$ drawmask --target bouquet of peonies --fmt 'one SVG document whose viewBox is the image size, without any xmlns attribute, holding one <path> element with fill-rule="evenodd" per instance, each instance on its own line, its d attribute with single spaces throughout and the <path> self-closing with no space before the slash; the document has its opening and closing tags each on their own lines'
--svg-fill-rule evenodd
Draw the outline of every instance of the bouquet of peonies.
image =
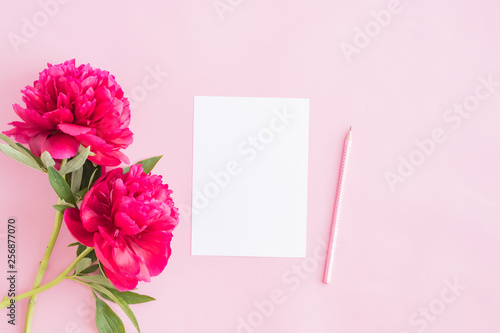
<svg viewBox="0 0 500 333">
<path fill-rule="evenodd" d="M 0 135 L 5 144 L 0 144 L 0 150 L 21 163 L 48 174 L 49 182 L 59 198 L 55 208 L 56 212 L 55 225 L 36 277 L 32 290 L 12 298 L 4 297 L 0 304 L 0 310 L 14 302 L 29 297 L 24 332 L 31 332 L 33 313 L 38 294 L 65 280 L 71 280 L 88 286 L 96 301 L 96 325 L 99 332 L 114 333 L 125 332 L 122 321 L 104 300 L 116 303 L 130 319 L 140 333 L 139 324 L 128 304 L 146 303 L 155 299 L 130 291 L 137 287 L 139 281 L 150 282 L 151 277 L 159 275 L 165 268 L 171 253 L 172 232 L 179 222 L 178 210 L 174 205 L 168 185 L 162 183 L 162 176 L 150 174 L 161 156 L 144 160 L 125 168 L 117 167 L 123 162 L 129 165 L 129 159 L 120 151 L 132 143 L 132 133 L 129 129 L 130 117 L 129 102 L 114 77 L 107 72 L 87 65 L 75 66 L 75 61 L 71 60 L 59 65 L 51 65 L 39 74 L 39 79 L 22 91 L 26 108 L 14 103 L 14 110 L 21 120 L 9 123 L 14 127 Z M 68 246 L 76 246 L 76 259 L 53 281 L 41 284 L 63 221 L 77 242 Z M 106 173 L 106 167 L 116 167 Z"/>
</svg>

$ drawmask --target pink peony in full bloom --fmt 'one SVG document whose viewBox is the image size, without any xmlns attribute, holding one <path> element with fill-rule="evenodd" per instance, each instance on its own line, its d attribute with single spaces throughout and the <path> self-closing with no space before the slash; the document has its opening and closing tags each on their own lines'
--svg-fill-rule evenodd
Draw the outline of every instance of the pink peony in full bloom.
<svg viewBox="0 0 500 333">
<path fill-rule="evenodd" d="M 91 152 L 96 154 L 88 158 L 93 162 L 100 165 L 115 166 L 123 162 L 128 163 L 128 158 L 119 150 L 131 145 L 133 133 L 129 130 L 130 116 L 129 103 L 121 88 L 109 72 L 93 68 L 88 64 L 75 67 L 75 59 L 56 65 L 48 64 L 48 68 L 39 73 L 39 78 L 32 86 L 28 86 L 22 91 L 26 109 L 17 104 L 13 105 L 15 111 L 22 121 L 15 121 L 10 123 L 14 128 L 3 133 L 9 136 L 13 136 L 19 143 L 27 143 L 34 155 L 40 156 L 42 152 L 48 151 L 54 159 L 59 160 L 73 157 L 81 144 L 86 147 L 91 146 Z"/>
<path fill-rule="evenodd" d="M 150 277 L 159 275 L 166 266 L 171 253 L 170 244 L 173 230 L 178 224 L 178 210 L 174 205 L 170 195 L 172 191 L 163 183 L 160 175 L 146 175 L 143 171 L 142 166 L 132 165 L 128 173 L 122 174 L 122 169 L 118 168 L 106 174 L 97 181 L 83 199 L 80 209 L 74 208 L 67 208 L 64 214 L 64 219 L 70 232 L 78 241 L 87 246 L 94 247 L 97 257 L 104 267 L 106 275 L 118 290 L 123 291 L 135 289 L 139 281 L 150 282 Z"/>
</svg>

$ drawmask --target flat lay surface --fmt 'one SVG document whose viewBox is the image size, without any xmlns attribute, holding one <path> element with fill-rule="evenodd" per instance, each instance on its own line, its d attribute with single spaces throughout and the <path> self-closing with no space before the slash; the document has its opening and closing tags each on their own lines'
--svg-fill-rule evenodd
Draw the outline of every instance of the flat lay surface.
<svg viewBox="0 0 500 333">
<path fill-rule="evenodd" d="M 164 272 L 149 283 L 140 283 L 138 292 L 155 296 L 155 302 L 132 306 L 144 332 L 203 333 L 329 333 L 500 332 L 499 238 L 500 222 L 500 64 L 498 3 L 492 0 L 466 1 L 363 0 L 351 1 L 248 1 L 222 0 L 173 2 L 33 0 L 5 3 L 0 14 L 0 83 L 1 131 L 10 129 L 7 123 L 18 120 L 11 104 L 22 103 L 20 90 L 34 82 L 47 63 L 58 64 L 75 57 L 77 64 L 87 63 L 112 73 L 131 102 L 131 125 L 135 140 L 125 152 L 132 162 L 163 153 L 155 170 L 171 188 L 181 216 L 172 241 L 172 255 Z M 264 97 L 309 99 L 309 123 L 307 189 L 299 183 L 296 191 L 307 191 L 307 218 L 305 258 L 191 255 L 194 96 Z M 10 216 L 16 219 L 18 264 L 16 292 L 30 289 L 52 228 L 57 200 L 44 173 L 27 168 L 0 153 L 0 295 L 6 295 L 9 288 L 7 260 L 7 226 Z M 34 333 L 96 333 L 93 317 L 95 302 L 87 287 L 66 281 L 39 295 L 34 316 Z M 324 285 L 322 279 L 344 137 L 350 125 L 354 130 L 332 284 Z M 73 250 L 63 251 L 74 240 L 64 225 L 44 281 L 54 279 L 74 258 Z M 22 332 L 27 300 L 17 302 L 16 326 L 8 325 L 4 309 L 0 316 L 0 332 Z M 237 150 L 213 162 L 225 166 Z M 286 206 L 279 195 L 274 199 L 281 213 Z M 127 332 L 135 332 L 133 325 L 124 317 Z M 235 146 L 247 137 L 243 132 Z"/>
</svg>

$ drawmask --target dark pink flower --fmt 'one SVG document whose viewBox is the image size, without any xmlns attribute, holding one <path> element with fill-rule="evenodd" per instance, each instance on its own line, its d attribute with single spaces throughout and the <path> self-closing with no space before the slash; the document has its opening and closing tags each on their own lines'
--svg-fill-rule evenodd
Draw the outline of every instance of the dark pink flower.
<svg viewBox="0 0 500 333">
<path fill-rule="evenodd" d="M 140 281 L 150 282 L 150 277 L 159 275 L 166 266 L 171 253 L 170 243 L 173 229 L 177 226 L 179 213 L 170 196 L 172 192 L 166 184 L 162 184 L 161 176 L 153 175 L 146 175 L 143 171 L 142 166 L 132 165 L 128 173 L 122 175 L 122 169 L 118 168 L 106 174 L 97 181 L 83 199 L 80 209 L 74 208 L 65 209 L 64 218 L 67 226 L 72 235 L 84 245 L 95 248 L 96 255 L 104 267 L 106 275 L 118 290 L 122 291 L 134 289 Z"/>
<path fill-rule="evenodd" d="M 36 156 L 40 156 L 43 151 L 48 151 L 54 159 L 59 160 L 73 157 L 81 144 L 86 147 L 91 146 L 91 150 L 96 156 L 88 156 L 92 162 L 102 165 L 115 166 L 123 162 L 128 163 L 128 159 L 120 150 L 131 144 L 133 133 L 129 130 L 130 116 L 129 103 L 121 88 L 109 72 L 93 68 L 88 64 L 75 67 L 75 59 L 54 66 L 48 63 L 48 68 L 41 72 L 38 80 L 34 82 L 33 86 L 28 86 L 22 91 L 26 109 L 17 104 L 13 105 L 15 111 L 22 120 L 10 123 L 14 128 L 3 133 L 9 136 L 13 136 L 18 142 L 29 144 L 30 149 Z"/>
</svg>

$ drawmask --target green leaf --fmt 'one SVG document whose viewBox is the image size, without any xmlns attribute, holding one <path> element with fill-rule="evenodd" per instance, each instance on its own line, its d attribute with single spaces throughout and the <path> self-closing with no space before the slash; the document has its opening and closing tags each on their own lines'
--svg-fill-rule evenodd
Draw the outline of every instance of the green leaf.
<svg viewBox="0 0 500 333">
<path fill-rule="evenodd" d="M 96 168 L 93 172 L 89 180 L 89 182 L 87 188 L 88 189 L 90 189 L 94 182 L 97 174 L 99 170 L 99 176 L 100 174 L 100 170 L 101 170 L 100 168 Z"/>
<path fill-rule="evenodd" d="M 138 332 L 140 333 L 140 329 L 136 318 L 134 314 L 127 303 L 126 303 L 122 297 L 116 295 L 107 289 L 100 285 L 92 284 L 91 283 L 91 287 L 102 295 L 104 294 L 121 307 L 124 312 L 129 318 L 134 325 Z"/>
<path fill-rule="evenodd" d="M 125 329 L 122 320 L 116 314 L 105 302 L 98 298 L 93 290 L 93 294 L 96 300 L 96 325 L 99 333 L 125 333 Z"/>
<path fill-rule="evenodd" d="M 106 273 L 104 269 L 104 267 L 101 261 L 98 261 L 98 263 L 100 267 L 100 271 L 103 276 L 107 279 L 110 280 L 107 277 Z"/>
<path fill-rule="evenodd" d="M 66 247 L 70 247 L 75 246 L 82 244 L 79 242 L 75 242 L 70 244 Z"/>
<path fill-rule="evenodd" d="M 97 257 L 95 251 L 96 250 L 93 250 L 87 254 L 86 257 L 87 258 L 91 259 L 91 261 L 93 264 L 96 260 L 97 262 Z"/>
<path fill-rule="evenodd" d="M 78 154 L 76 155 L 71 159 L 63 166 L 61 168 L 59 172 L 62 175 L 72 172 L 73 172 L 81 168 L 84 164 L 85 163 L 90 152 L 90 145 L 86 148 L 81 148 L 84 146 L 80 146 Z"/>
<path fill-rule="evenodd" d="M 153 157 L 143 160 L 140 161 L 134 164 L 138 165 L 142 165 L 142 167 L 145 173 L 148 174 L 152 171 L 155 166 L 162 157 L 164 155 L 160 155 L 160 156 Z M 127 173 L 129 171 L 130 167 L 125 167 L 127 168 L 123 168 L 123 173 Z"/>
<path fill-rule="evenodd" d="M 30 156 L 25 154 L 6 144 L 0 144 L 0 151 L 1 151 L 10 157 L 25 165 L 26 165 L 32 168 L 40 171 L 44 171 L 34 159 Z"/>
<path fill-rule="evenodd" d="M 116 296 L 118 296 L 124 299 L 124 301 L 128 304 L 137 304 L 144 303 L 157 300 L 152 297 L 145 295 L 138 294 L 130 291 L 121 292 L 115 289 L 111 289 L 110 292 L 111 292 Z M 104 295 L 100 295 L 104 298 L 110 301 L 114 301 L 113 300 Z"/>
<path fill-rule="evenodd" d="M 25 147 L 20 143 L 16 143 L 8 137 L 5 135 L 0 133 L 0 139 L 7 143 L 8 145 L 23 154 L 34 159 L 39 165 L 40 167 L 44 168 L 44 167 L 40 159 L 34 155 L 33 154 L 30 150 Z M 42 171 L 46 172 L 43 170 L 42 170 Z"/>
<path fill-rule="evenodd" d="M 101 166 L 96 166 L 89 160 L 88 160 L 84 163 L 83 167 L 83 171 L 82 180 L 80 188 L 81 190 L 86 189 L 90 189 L 93 182 L 100 177 L 101 173 Z"/>
<path fill-rule="evenodd" d="M 47 168 L 52 167 L 56 164 L 55 163 L 54 159 L 53 159 L 48 151 L 44 151 L 41 155 L 41 158 L 40 158 L 42 162 L 46 169 Z"/>
<path fill-rule="evenodd" d="M 89 274 L 95 272 L 99 267 L 99 265 L 97 264 L 93 265 L 92 265 L 81 271 L 80 274 Z"/>
<path fill-rule="evenodd" d="M 71 185 L 70 187 L 72 192 L 75 193 L 79 191 L 81 186 L 82 179 L 83 173 L 83 167 L 80 168 L 76 170 L 71 173 Z"/>
<path fill-rule="evenodd" d="M 75 268 L 75 275 L 77 275 L 92 264 L 91 259 L 87 258 L 84 258 L 78 262 Z"/>
<path fill-rule="evenodd" d="M 95 262 L 97 259 L 96 255 L 95 250 L 90 251 L 85 257 L 91 259 L 91 263 Z M 83 245 L 84 244 L 79 243 L 76 253 L 77 258 L 85 249 L 87 249 L 87 246 Z"/>
<path fill-rule="evenodd" d="M 88 283 L 97 284 L 101 285 L 109 289 L 115 289 L 114 285 L 103 275 L 99 274 L 99 275 L 78 276 L 78 279 Z"/>
<path fill-rule="evenodd" d="M 71 208 L 71 206 L 65 205 L 53 205 L 54 208 L 61 213 L 65 213 L 64 212 L 67 208 Z"/>
<path fill-rule="evenodd" d="M 87 248 L 86 246 L 80 243 L 78 246 L 77 251 L 76 253 L 77 257 Z"/>
<path fill-rule="evenodd" d="M 51 185 L 59 197 L 67 202 L 73 204 L 76 208 L 76 202 L 72 192 L 68 184 L 64 178 L 53 168 L 55 167 L 49 167 L 48 170 L 49 177 L 49 181 Z"/>
<path fill-rule="evenodd" d="M 75 193 L 75 196 L 77 196 L 78 201 L 83 200 L 83 199 L 85 195 L 89 190 L 86 186 L 85 188 L 84 188 L 79 191 Z"/>
<path fill-rule="evenodd" d="M 43 164 L 43 163 L 40 158 L 36 156 L 27 148 L 21 144 L 20 143 L 16 143 L 17 148 L 18 146 L 17 150 L 21 151 L 21 150 L 23 151 L 34 159 L 39 165 L 41 167 L 45 169 L 45 167 Z M 46 171 L 47 170 L 43 171 L 46 172 Z"/>
<path fill-rule="evenodd" d="M 9 146 L 22 153 L 28 157 L 32 157 L 42 168 L 44 164 L 42 164 L 40 159 L 34 155 L 33 154 L 30 150 L 25 147 L 20 143 L 16 143 L 8 137 L 5 135 L 0 133 L 0 139 L 7 143 Z"/>
<path fill-rule="evenodd" d="M 15 144 L 16 145 L 13 140 L 12 140 L 7 136 L 1 133 L 0 134 L 0 139 L 7 143 L 9 145 L 14 148 Z"/>
</svg>

